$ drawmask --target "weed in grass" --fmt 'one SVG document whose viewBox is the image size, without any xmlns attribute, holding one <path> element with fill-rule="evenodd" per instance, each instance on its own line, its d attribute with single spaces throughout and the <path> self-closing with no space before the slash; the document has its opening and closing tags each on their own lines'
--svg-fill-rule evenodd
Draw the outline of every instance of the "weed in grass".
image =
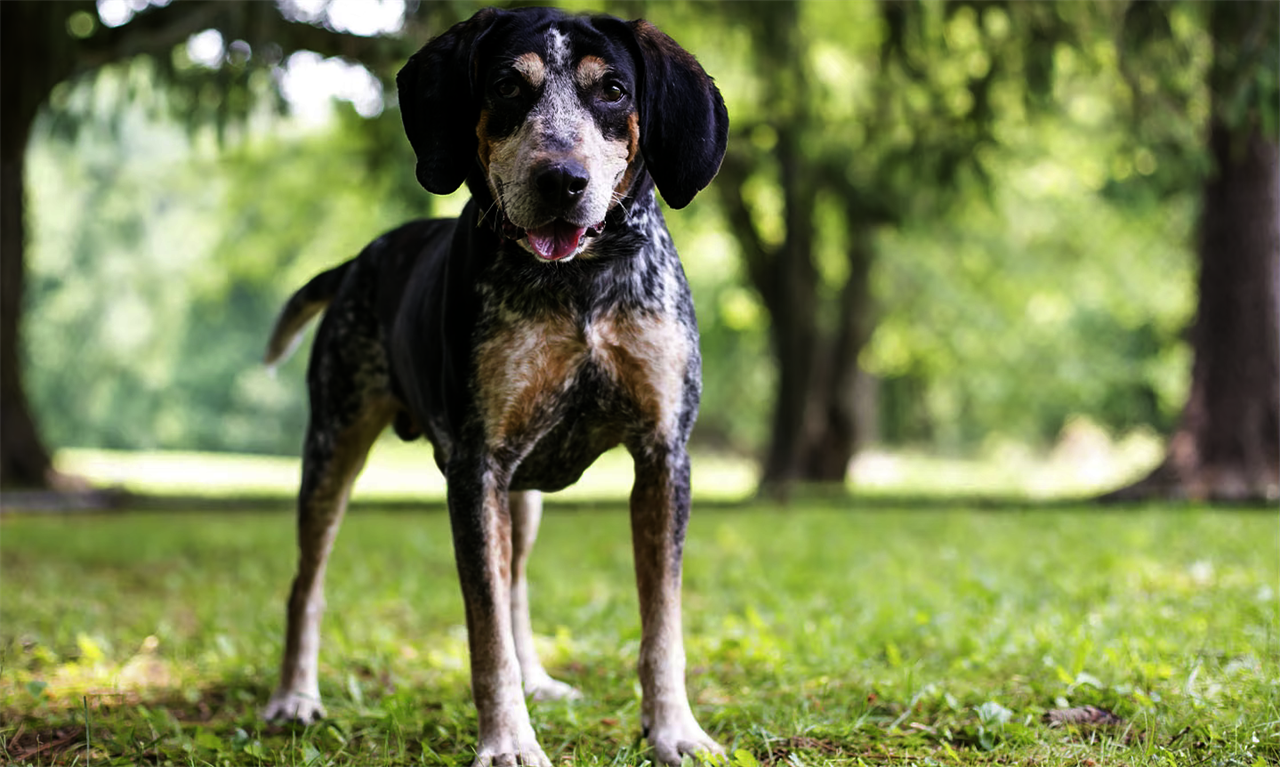
<svg viewBox="0 0 1280 767">
<path fill-rule="evenodd" d="M 1253 765 L 1280 761 L 1280 653 L 1277 649 L 1280 520 L 1273 514 L 1161 507 L 1103 512 L 1085 508 L 1028 512 L 857 510 L 817 502 L 695 514 L 686 548 L 685 607 L 690 689 L 700 720 L 728 748 L 735 767 L 808 764 Z M 474 747 L 475 714 L 469 700 L 465 635 L 446 516 L 355 511 L 345 525 L 331 565 L 321 685 L 332 718 L 305 728 L 266 726 L 256 716 L 274 684 L 286 593 L 293 566 L 293 520 L 288 514 L 131 514 L 95 517 L 5 517 L 0 542 L 0 761 L 14 764 L 359 765 L 467 764 Z M 625 508 L 558 510 L 550 506 L 530 573 L 536 631 L 549 667 L 584 691 L 583 701 L 534 704 L 534 727 L 553 761 L 587 765 L 643 765 L 635 666 L 639 633 Z M 1090 706 L 1114 713 L 1116 722 L 1054 721 L 1052 714 Z"/>
</svg>

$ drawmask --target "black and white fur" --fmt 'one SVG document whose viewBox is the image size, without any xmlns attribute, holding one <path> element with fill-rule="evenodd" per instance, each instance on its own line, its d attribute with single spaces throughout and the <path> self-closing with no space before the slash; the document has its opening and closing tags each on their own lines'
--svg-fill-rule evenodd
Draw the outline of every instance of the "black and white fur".
<svg viewBox="0 0 1280 767">
<path fill-rule="evenodd" d="M 468 628 L 473 691 L 479 722 L 476 764 L 550 765 L 535 737 L 524 699 L 576 697 L 576 689 L 547 675 L 534 651 L 524 567 L 542 514 L 540 492 L 568 487 L 603 451 L 622 443 L 635 459 L 631 520 L 642 628 L 638 671 L 643 694 L 642 727 L 658 761 L 674 765 L 693 752 L 724 753 L 695 720 L 685 690 L 680 598 L 682 548 L 690 508 L 688 440 L 700 397 L 700 360 L 693 304 L 681 265 L 656 201 L 655 186 L 671 207 L 683 207 L 714 177 L 724 152 L 729 122 L 718 90 L 693 57 L 648 23 L 570 15 L 548 9 L 486 10 L 437 37 L 411 58 L 397 78 L 405 129 L 418 157 L 417 176 L 427 190 L 447 194 L 465 182 L 473 196 L 457 220 L 414 221 L 373 241 L 358 257 L 316 277 L 289 300 L 273 333 L 266 360 L 277 361 L 309 320 L 328 307 L 315 339 L 308 375 L 311 407 L 299 501 L 299 564 L 288 605 L 288 628 L 280 683 L 263 717 L 308 722 L 324 716 L 316 674 L 325 567 L 351 488 L 373 442 L 389 424 L 406 440 L 425 435 L 448 482 L 448 503 Z"/>
</svg>

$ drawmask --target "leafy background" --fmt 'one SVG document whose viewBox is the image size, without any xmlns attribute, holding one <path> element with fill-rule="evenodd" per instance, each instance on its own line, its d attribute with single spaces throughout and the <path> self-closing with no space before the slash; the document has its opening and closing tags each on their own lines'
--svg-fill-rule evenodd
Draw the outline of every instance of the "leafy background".
<svg viewBox="0 0 1280 767">
<path fill-rule="evenodd" d="M 1193 256 L 1194 184 L 1172 184 L 1203 163 L 1198 135 L 1208 108 L 1204 84 L 1209 46 L 1193 6 L 1169 11 L 1188 105 L 1155 136 L 1129 119 L 1132 98 L 1113 43 L 1078 20 L 1081 40 L 1047 47 L 1054 78 L 1039 92 L 1033 74 L 1045 64 L 1021 53 L 1010 15 L 997 7 L 935 15 L 921 34 L 939 37 L 925 80 L 896 75 L 893 120 L 879 117 L 883 34 L 873 4 L 804 5 L 799 24 L 812 73 L 813 151 L 833 143 L 852 146 L 851 174 L 881 173 L 885 198 L 906 200 L 899 222 L 877 230 L 872 289 L 879 323 L 860 360 L 876 385 L 875 442 L 959 454 L 987 452 L 1012 443 L 1043 449 L 1060 440 L 1068 423 L 1091 423 L 1113 436 L 1167 432 L 1185 398 L 1189 353 L 1182 335 L 1194 307 Z M 171 105 L 144 62 L 110 68 L 92 83 L 64 84 L 54 94 L 55 118 L 43 118 L 29 159 L 33 226 L 26 356 L 34 405 L 50 443 L 62 446 L 296 453 L 305 416 L 302 353 L 271 378 L 257 361 L 282 300 L 311 275 L 354 254 L 371 238 L 411 217 L 455 211 L 459 199 L 433 199 L 413 184 L 411 155 L 393 108 L 367 120 L 345 101 L 321 124 L 259 108 L 243 124 L 190 126 L 169 117 Z M 768 356 L 768 316 L 743 273 L 742 260 L 716 196 L 707 192 L 688 209 L 668 216 L 694 290 L 702 328 L 706 394 L 696 439 L 700 445 L 751 455 L 763 447 L 776 377 Z M 765 104 L 750 59 L 758 53 L 744 23 L 709 26 L 706 5 L 656 4 L 645 12 L 699 55 L 724 92 L 733 117 L 764 156 L 778 137 L 757 121 Z M 998 54 L 1004 76 L 991 87 L 989 133 L 945 185 L 927 175 L 929 164 L 894 160 L 922 134 L 964 128 L 970 81 L 991 69 Z M 838 207 L 818 199 L 818 266 L 826 294 L 834 294 L 848 274 L 841 253 L 851 232 Z M 750 197 L 766 238 L 779 236 L 779 189 L 764 172 L 751 181 Z M 147 96 L 124 102 L 112 94 L 127 89 Z"/>
</svg>

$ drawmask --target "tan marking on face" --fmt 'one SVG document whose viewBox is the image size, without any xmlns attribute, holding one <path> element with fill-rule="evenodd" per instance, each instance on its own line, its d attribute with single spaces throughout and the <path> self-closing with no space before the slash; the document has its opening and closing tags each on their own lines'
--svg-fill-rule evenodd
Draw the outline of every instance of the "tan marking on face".
<svg viewBox="0 0 1280 767">
<path fill-rule="evenodd" d="M 478 401 L 483 415 L 487 441 L 492 449 L 518 445 L 533 436 L 539 421 L 548 414 L 561 393 L 572 384 L 585 357 L 586 345 L 581 333 L 569 317 L 554 315 L 539 322 L 515 321 L 502 327 L 478 349 L 477 360 Z"/>
<path fill-rule="evenodd" d="M 494 145 L 488 134 L 487 125 L 490 115 L 489 110 L 482 109 L 477 123 L 476 132 L 478 143 L 478 156 L 487 176 L 494 147 Z"/>
<path fill-rule="evenodd" d="M 639 114 L 633 111 L 628 117 L 628 148 L 627 161 L 629 165 L 633 163 L 639 152 L 640 142 Z"/>
<path fill-rule="evenodd" d="M 575 79 L 579 87 L 586 91 L 601 80 L 610 70 L 609 66 L 599 57 L 589 55 L 583 57 L 577 66 L 575 73 Z"/>
<path fill-rule="evenodd" d="M 687 334 L 673 318 L 639 318 L 623 316 L 606 316 L 594 322 L 587 330 L 593 358 L 626 395 L 644 419 L 655 426 L 663 437 L 674 435 L 684 403 L 684 381 L 691 354 Z"/>
<path fill-rule="evenodd" d="M 546 79 L 546 71 L 544 62 L 538 55 L 532 52 L 528 52 L 517 57 L 511 67 L 522 76 L 535 89 L 540 88 Z"/>
<path fill-rule="evenodd" d="M 635 160 L 639 153 L 640 143 L 639 114 L 633 111 L 628 117 L 628 128 L 626 169 L 615 186 L 614 191 L 614 201 L 622 200 L 629 192 L 633 183 L 636 170 Z"/>
</svg>

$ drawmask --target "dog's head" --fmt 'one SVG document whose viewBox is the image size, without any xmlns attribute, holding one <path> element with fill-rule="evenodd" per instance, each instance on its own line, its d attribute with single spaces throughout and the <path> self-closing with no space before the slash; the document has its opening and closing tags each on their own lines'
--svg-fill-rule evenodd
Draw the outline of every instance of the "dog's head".
<svg viewBox="0 0 1280 767">
<path fill-rule="evenodd" d="M 644 21 L 625 22 L 608 16 L 574 17 L 549 8 L 509 11 L 487 9 L 447 30 L 413 56 L 396 78 L 405 130 L 418 156 L 417 178 L 427 190 L 441 195 L 453 192 L 478 168 L 502 215 L 503 233 L 544 261 L 566 260 L 586 249 L 588 238 L 601 233 L 609 211 L 622 202 L 647 172 L 670 207 L 682 208 L 714 178 L 724 154 L 728 131 L 727 113 L 718 90 L 694 58 L 670 38 Z"/>
</svg>

